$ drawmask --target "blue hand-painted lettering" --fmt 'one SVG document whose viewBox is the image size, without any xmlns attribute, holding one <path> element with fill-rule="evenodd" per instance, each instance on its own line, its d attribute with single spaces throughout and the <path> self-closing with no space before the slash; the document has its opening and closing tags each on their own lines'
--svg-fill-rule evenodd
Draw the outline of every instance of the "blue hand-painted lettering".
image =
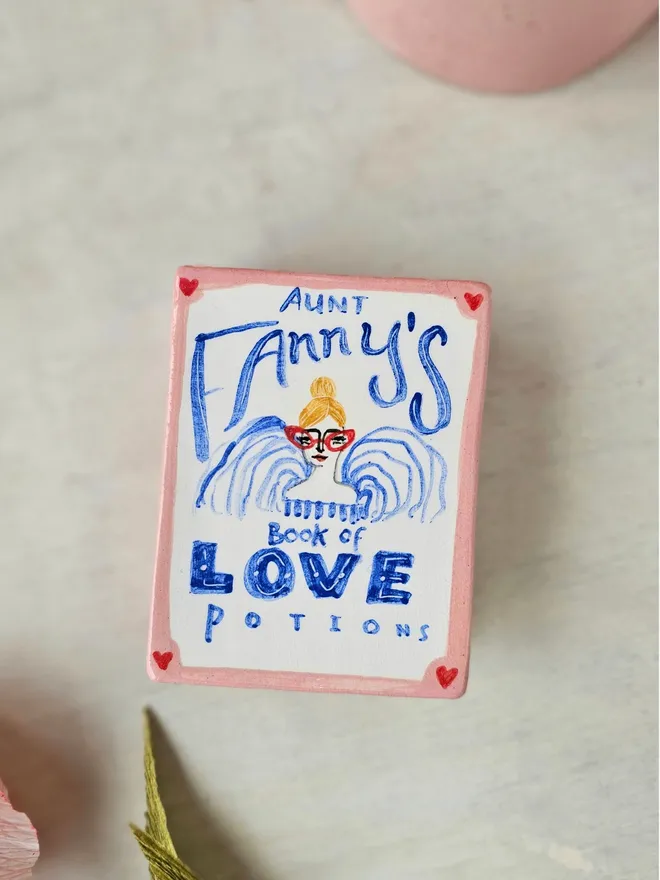
<svg viewBox="0 0 660 880">
<path fill-rule="evenodd" d="M 368 387 L 371 398 L 378 406 L 385 408 L 393 406 L 406 399 L 407 393 L 407 384 L 400 357 L 398 339 L 401 326 L 400 322 L 396 322 L 391 329 L 386 343 L 380 348 L 371 348 L 371 338 L 372 326 L 367 322 L 363 322 L 362 327 L 361 351 L 366 355 L 375 356 L 387 352 L 389 362 L 395 381 L 395 393 L 389 400 L 384 399 L 380 393 L 378 375 L 371 376 Z"/>
<path fill-rule="evenodd" d="M 276 522 L 269 522 L 268 544 L 271 546 L 276 546 L 284 542 L 291 543 L 298 539 L 305 543 L 309 543 L 312 547 L 320 545 L 326 546 L 325 536 L 328 532 L 328 528 L 321 528 L 316 522 L 313 529 L 303 529 L 298 533 L 296 529 L 292 528 L 286 529 L 285 532 L 281 532 L 280 524 Z"/>
<path fill-rule="evenodd" d="M 286 374 L 286 365 L 283 330 L 278 329 L 271 331 L 260 339 L 253 347 L 245 360 L 238 383 L 232 416 L 225 430 L 232 428 L 239 423 L 245 414 L 247 408 L 251 386 L 255 370 L 258 364 L 267 357 L 276 356 L 276 377 L 280 386 L 287 387 Z M 269 350 L 265 350 L 270 340 L 277 340 L 276 347 Z"/>
<path fill-rule="evenodd" d="M 300 335 L 293 331 L 288 334 L 290 340 L 289 357 L 291 364 L 298 365 L 300 358 L 300 348 L 303 341 L 306 347 L 308 356 L 312 361 L 319 362 L 321 359 L 317 353 L 313 338 L 310 333 L 304 333 Z"/>
<path fill-rule="evenodd" d="M 343 594 L 352 573 L 360 559 L 360 555 L 343 553 L 338 554 L 336 561 L 329 573 L 324 560 L 320 554 L 303 552 L 299 554 L 302 569 L 307 585 L 312 593 L 317 598 L 340 598 Z"/>
<path fill-rule="evenodd" d="M 409 573 L 399 571 L 397 567 L 412 568 L 414 557 L 411 553 L 401 553 L 385 551 L 379 551 L 374 556 L 371 575 L 366 600 L 368 604 L 379 603 L 408 605 L 412 594 L 404 590 L 392 589 L 391 584 L 406 584 L 410 578 Z"/>
<path fill-rule="evenodd" d="M 209 603 L 207 611 L 205 631 L 205 640 L 207 643 L 211 643 L 213 638 L 214 627 L 220 623 L 224 617 L 224 610 L 220 607 Z"/>
<path fill-rule="evenodd" d="M 233 574 L 215 572 L 217 544 L 198 541 L 193 541 L 190 571 L 190 592 L 196 594 L 227 594 L 233 592 Z"/>
<path fill-rule="evenodd" d="M 301 628 L 300 622 L 306 615 L 302 613 L 289 613 L 289 617 L 293 619 L 294 627 L 294 631 L 299 632 Z"/>
<path fill-rule="evenodd" d="M 443 327 L 436 324 L 424 331 L 420 336 L 418 348 L 420 361 L 431 383 L 435 394 L 437 407 L 437 419 L 435 425 L 427 426 L 422 422 L 421 412 L 423 396 L 421 392 L 416 392 L 411 399 L 409 410 L 410 419 L 414 428 L 422 434 L 433 434 L 449 425 L 451 417 L 451 400 L 448 388 L 440 372 L 431 357 L 429 350 L 431 341 L 437 336 L 440 340 L 442 346 L 446 345 L 448 337 Z"/>
<path fill-rule="evenodd" d="M 338 335 L 339 349 L 342 355 L 350 356 L 351 352 L 348 345 L 346 330 L 341 327 L 337 327 L 331 330 L 327 329 L 322 329 L 319 331 L 323 338 L 323 357 L 327 358 L 331 357 L 332 351 L 332 338 Z"/>
<path fill-rule="evenodd" d="M 341 298 L 341 301 L 339 301 L 331 294 L 328 301 L 328 310 L 330 313 L 336 310 L 340 311 L 342 313 L 347 313 L 347 299 L 345 296 Z"/>
<path fill-rule="evenodd" d="M 311 312 L 315 311 L 322 315 L 323 312 L 323 296 L 319 294 L 315 305 L 312 305 L 311 294 L 306 292 L 305 297 L 305 308 Z"/>
<path fill-rule="evenodd" d="M 293 566 L 289 557 L 285 552 L 279 549 L 264 548 L 254 553 L 247 562 L 244 573 L 244 582 L 247 590 L 253 597 L 270 601 L 281 598 L 289 594 L 293 588 L 295 578 Z M 271 565 L 274 569 L 274 576 L 271 580 L 269 572 Z"/>
<path fill-rule="evenodd" d="M 277 325 L 278 321 L 260 321 L 232 327 L 205 334 L 199 334 L 196 338 L 191 364 L 190 391 L 192 416 L 196 453 L 198 460 L 205 461 L 209 458 L 209 447 L 208 424 L 205 398 L 208 393 L 205 384 L 205 350 L 207 341 L 236 333 L 241 333 L 254 329 Z"/>
<path fill-rule="evenodd" d="M 303 360 L 315 363 L 338 356 L 348 357 L 353 353 L 345 327 L 319 328 L 316 340 L 311 333 L 284 332 L 275 321 L 259 321 L 197 335 L 191 363 L 190 387 L 192 422 L 197 458 L 203 462 L 209 459 L 209 431 L 205 397 L 218 390 L 218 380 L 211 389 L 206 387 L 205 364 L 207 344 L 212 340 L 261 328 L 271 328 L 255 341 L 243 362 L 236 388 L 231 416 L 225 430 L 230 430 L 243 420 L 248 409 L 252 386 L 260 363 L 270 358 L 274 367 L 274 378 L 280 387 L 288 387 L 287 363 L 295 367 Z M 417 348 L 419 360 L 433 390 L 435 415 L 429 423 L 424 420 L 422 410 L 429 408 L 422 390 L 416 391 L 410 399 L 408 410 L 411 424 L 418 436 L 434 434 L 451 424 L 451 396 L 446 382 L 431 353 L 431 346 L 436 336 L 445 347 L 449 336 L 441 325 L 434 325 L 421 332 Z M 409 391 L 400 349 L 401 321 L 396 321 L 390 329 L 385 344 L 378 346 L 372 344 L 373 326 L 364 321 L 359 349 L 367 358 L 386 354 L 394 383 L 394 389 L 388 396 L 383 393 L 383 375 L 374 374 L 369 379 L 368 390 L 373 403 L 382 408 L 392 407 L 407 400 Z M 296 287 L 280 307 L 280 312 L 293 305 L 300 309 L 301 292 Z M 339 302 L 336 297 L 330 297 L 332 311 L 343 311 L 345 297 Z M 411 333 L 415 327 L 415 314 L 409 311 L 406 324 Z M 358 314 L 366 296 L 354 297 Z M 318 297 L 316 303 L 309 303 L 314 313 L 323 307 Z"/>
</svg>

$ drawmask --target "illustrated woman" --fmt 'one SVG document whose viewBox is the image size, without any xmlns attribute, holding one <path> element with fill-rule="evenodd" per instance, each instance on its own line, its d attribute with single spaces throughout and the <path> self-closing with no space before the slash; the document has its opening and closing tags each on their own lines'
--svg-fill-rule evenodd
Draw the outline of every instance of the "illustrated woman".
<svg viewBox="0 0 660 880">
<path fill-rule="evenodd" d="M 329 377 L 319 377 L 312 382 L 310 389 L 312 398 L 299 414 L 299 424 L 286 426 L 284 430 L 288 441 L 302 451 L 305 461 L 311 468 L 310 476 L 287 491 L 286 496 L 293 499 L 351 504 L 356 502 L 355 489 L 341 481 L 341 464 L 342 454 L 355 439 L 355 430 L 346 428 L 346 412 L 337 399 L 335 383 Z"/>
</svg>

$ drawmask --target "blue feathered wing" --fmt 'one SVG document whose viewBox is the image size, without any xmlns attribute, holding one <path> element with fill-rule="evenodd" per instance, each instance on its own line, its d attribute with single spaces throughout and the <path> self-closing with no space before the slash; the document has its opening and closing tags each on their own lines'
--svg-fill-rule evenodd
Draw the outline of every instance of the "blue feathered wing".
<svg viewBox="0 0 660 880">
<path fill-rule="evenodd" d="M 412 430 L 382 426 L 354 442 L 342 461 L 342 481 L 355 490 L 359 507 L 371 522 L 383 521 L 400 514 L 422 521 L 430 521 L 445 508 L 446 463 L 441 455 Z M 208 506 L 215 512 L 244 517 L 250 506 L 266 511 L 283 513 L 287 490 L 310 477 L 311 469 L 300 451 L 290 444 L 284 433 L 285 422 L 273 415 L 250 421 L 239 435 L 215 451 L 211 464 L 199 484 L 196 507 Z"/>
</svg>

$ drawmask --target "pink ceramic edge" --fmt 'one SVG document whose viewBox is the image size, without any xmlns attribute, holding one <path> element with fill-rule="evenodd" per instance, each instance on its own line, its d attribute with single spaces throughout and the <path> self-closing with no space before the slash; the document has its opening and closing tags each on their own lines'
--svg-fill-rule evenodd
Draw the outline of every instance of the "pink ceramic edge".
<svg viewBox="0 0 660 880">
<path fill-rule="evenodd" d="M 363 276 L 316 275 L 263 270 L 181 266 L 175 277 L 171 366 L 163 477 L 147 664 L 148 677 L 159 682 L 360 694 L 454 699 L 463 695 L 467 687 L 472 596 L 478 455 L 486 377 L 491 311 L 491 289 L 481 282 Z M 200 299 L 205 289 L 227 289 L 249 283 L 279 284 L 322 289 L 347 289 L 431 293 L 455 299 L 462 313 L 478 322 L 467 406 L 464 415 L 459 466 L 459 493 L 453 566 L 447 655 L 431 662 L 421 680 L 412 680 L 248 669 L 181 667 L 178 646 L 170 634 L 170 571 L 178 429 L 183 386 L 183 365 L 185 354 L 185 331 L 189 305 Z M 459 672 L 446 688 L 440 686 L 435 672 L 442 666 Z M 198 287 L 190 297 L 179 291 L 180 278 L 198 280 Z M 483 295 L 483 299 L 476 311 L 471 311 L 464 298 L 466 293 Z M 169 660 L 166 670 L 156 665 L 156 656 L 163 662 Z"/>
<path fill-rule="evenodd" d="M 561 13 L 552 8 L 545 26 L 533 31 L 516 29 L 504 10 L 505 27 L 497 32 L 485 31 L 478 23 L 483 17 L 483 8 L 478 4 L 467 4 L 452 17 L 461 19 L 462 25 L 431 51 L 419 32 L 406 27 L 405 18 L 436 19 L 435 23 L 452 13 L 447 0 L 426 3 L 422 0 L 395 3 L 376 0 L 348 0 L 348 5 L 357 20 L 371 36 L 397 57 L 415 69 L 460 88 L 483 93 L 519 95 L 556 89 L 592 71 L 620 53 L 650 25 L 658 13 L 657 0 L 639 0 L 617 16 L 606 16 L 598 23 L 595 13 L 599 0 L 582 3 L 582 25 L 557 33 L 556 20 Z M 529 57 L 522 48 L 526 44 L 536 46 L 535 55 L 540 59 L 555 59 L 550 63 L 530 65 Z M 466 39 L 471 46 L 481 43 L 476 59 L 462 49 Z M 568 33 L 572 33 L 572 49 L 567 52 L 560 51 Z M 539 33 L 547 33 L 554 46 L 552 54 L 547 39 L 538 42 Z M 537 3 L 536 17 L 544 15 Z M 527 2 L 531 12 L 535 4 Z M 552 7 L 550 0 L 546 0 L 546 6 Z M 456 39 L 461 32 L 464 39 Z"/>
</svg>

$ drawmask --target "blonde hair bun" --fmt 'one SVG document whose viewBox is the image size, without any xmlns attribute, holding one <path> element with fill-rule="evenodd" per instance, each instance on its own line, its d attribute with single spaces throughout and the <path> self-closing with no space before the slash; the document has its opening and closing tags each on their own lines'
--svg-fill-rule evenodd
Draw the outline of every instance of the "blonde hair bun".
<svg viewBox="0 0 660 880">
<path fill-rule="evenodd" d="M 328 377 L 323 376 L 317 378 L 311 383 L 310 390 L 312 398 L 325 398 L 336 399 L 336 386 L 334 381 Z"/>
<path fill-rule="evenodd" d="M 340 428 L 344 428 L 346 421 L 346 414 L 344 408 L 336 399 L 336 386 L 334 381 L 328 377 L 323 376 L 317 378 L 311 383 L 310 390 L 313 399 L 300 412 L 299 423 L 300 427 L 305 428 L 311 427 L 321 422 L 326 416 L 330 416 Z"/>
</svg>

